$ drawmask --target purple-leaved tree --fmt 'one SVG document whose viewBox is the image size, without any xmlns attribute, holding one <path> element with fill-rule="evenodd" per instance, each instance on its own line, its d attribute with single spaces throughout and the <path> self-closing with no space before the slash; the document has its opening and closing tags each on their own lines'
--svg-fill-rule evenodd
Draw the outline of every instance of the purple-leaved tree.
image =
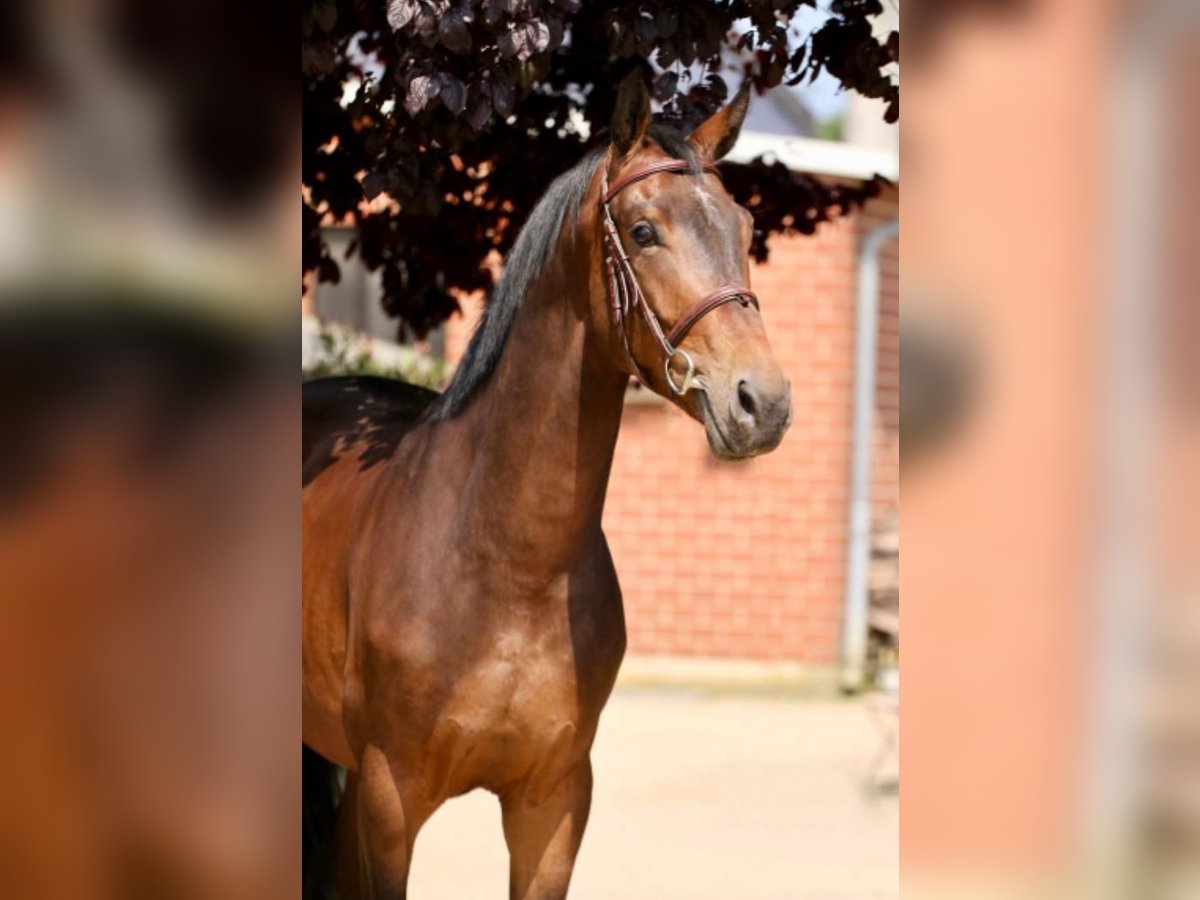
<svg viewBox="0 0 1200 900">
<path fill-rule="evenodd" d="M 885 102 L 885 119 L 898 118 L 898 85 L 883 69 L 899 57 L 898 33 L 877 40 L 871 23 L 883 10 L 880 0 L 831 0 L 815 30 L 802 34 L 792 25 L 801 9 L 816 0 L 729 0 L 305 0 L 303 11 L 303 270 L 336 281 L 339 269 L 322 239 L 320 224 L 326 213 L 358 225 L 353 251 L 372 269 L 381 269 L 385 309 L 410 333 L 423 334 L 457 308 L 450 290 L 487 288 L 492 278 L 484 263 L 490 251 L 506 252 L 532 205 L 552 178 L 573 164 L 601 135 L 611 113 L 616 85 L 632 66 L 647 67 L 664 116 L 686 129 L 710 114 L 748 76 L 759 92 L 828 72 L 847 89 Z M 788 231 L 812 232 L 817 223 L 863 202 L 879 185 L 832 187 L 789 172 L 783 165 L 727 166 L 726 184 L 757 219 L 753 253 L 765 259 L 770 235 Z M 361 202 L 386 192 L 395 202 L 382 211 L 360 216 Z M 347 103 L 347 86 L 358 83 Z"/>
</svg>

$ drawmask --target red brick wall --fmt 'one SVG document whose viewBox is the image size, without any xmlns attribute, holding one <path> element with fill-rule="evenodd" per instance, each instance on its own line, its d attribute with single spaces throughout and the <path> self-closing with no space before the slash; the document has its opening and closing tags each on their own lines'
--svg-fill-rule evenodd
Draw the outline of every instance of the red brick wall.
<svg viewBox="0 0 1200 900">
<path fill-rule="evenodd" d="M 624 589 L 630 653 L 726 657 L 828 664 L 837 659 L 844 572 L 852 391 L 856 260 L 859 241 L 872 227 L 897 214 L 895 194 L 876 200 L 867 211 L 821 227 L 814 237 L 776 238 L 768 264 L 754 267 L 752 279 L 777 359 L 792 379 L 794 422 L 782 445 L 768 456 L 741 463 L 720 463 L 711 457 L 699 426 L 665 403 L 627 404 L 609 491 L 604 524 Z M 898 348 L 897 245 L 893 240 L 883 254 L 873 501 L 877 521 L 898 509 Z M 447 328 L 447 352 L 453 358 L 460 354 L 474 317 L 470 315 Z"/>
</svg>

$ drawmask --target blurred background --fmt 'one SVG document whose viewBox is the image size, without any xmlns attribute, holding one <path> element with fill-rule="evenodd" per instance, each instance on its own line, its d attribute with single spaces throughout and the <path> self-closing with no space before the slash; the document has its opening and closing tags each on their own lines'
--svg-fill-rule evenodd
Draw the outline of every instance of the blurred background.
<svg viewBox="0 0 1200 900">
<path fill-rule="evenodd" d="M 297 895 L 299 886 L 298 507 L 299 390 L 293 367 L 298 337 L 291 294 L 299 257 L 295 213 L 299 126 L 294 75 L 270 17 L 224 2 L 177 5 L 103 0 L 8 5 L 0 16 L 0 622 L 0 895 L 11 898 L 205 897 L 254 898 Z"/>
<path fill-rule="evenodd" d="M 1200 894 L 1200 658 L 1196 432 L 1197 241 L 1196 106 L 1197 3 L 965 3 L 913 14 L 906 24 L 902 278 L 905 410 L 921 411 L 914 431 L 904 419 L 905 687 L 902 882 L 918 896 L 1191 897 Z"/>
</svg>

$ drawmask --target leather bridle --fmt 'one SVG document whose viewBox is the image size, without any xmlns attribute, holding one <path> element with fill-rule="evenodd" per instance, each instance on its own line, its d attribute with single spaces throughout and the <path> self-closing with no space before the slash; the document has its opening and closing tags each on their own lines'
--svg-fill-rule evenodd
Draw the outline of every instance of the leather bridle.
<svg viewBox="0 0 1200 900">
<path fill-rule="evenodd" d="M 603 212 L 605 264 L 607 273 L 613 322 L 618 331 L 628 360 L 642 383 L 649 387 L 650 383 L 633 354 L 625 320 L 635 306 L 664 354 L 663 366 L 666 382 L 672 392 L 681 396 L 696 385 L 694 360 L 678 346 L 695 324 L 706 315 L 726 303 L 737 301 L 744 307 L 752 304 L 758 309 L 757 296 L 745 286 L 730 284 L 724 285 L 693 304 L 667 333 L 646 299 L 624 247 L 610 209 L 611 200 L 625 187 L 658 173 L 673 172 L 695 172 L 697 168 L 685 160 L 667 160 L 648 165 L 622 177 L 609 188 L 606 161 L 602 164 L 600 205 Z M 686 370 L 679 384 L 672 378 L 671 363 L 677 356 L 685 364 Z M 720 176 L 714 164 L 704 163 L 699 168 Z"/>
</svg>

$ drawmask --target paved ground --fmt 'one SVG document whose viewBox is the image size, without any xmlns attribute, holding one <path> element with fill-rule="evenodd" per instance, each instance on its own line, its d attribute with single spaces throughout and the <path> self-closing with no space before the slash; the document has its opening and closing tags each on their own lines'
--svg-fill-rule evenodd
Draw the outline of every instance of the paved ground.
<svg viewBox="0 0 1200 900">
<path fill-rule="evenodd" d="M 604 715 L 594 753 L 596 789 L 591 818 L 575 872 L 570 900 L 861 900 L 898 896 L 898 801 L 895 793 L 869 790 L 865 774 L 881 743 L 864 701 L 807 700 L 629 688 L 617 690 Z M 418 900 L 501 900 L 507 896 L 507 865 L 497 801 L 489 794 L 477 792 L 446 804 L 422 831 L 416 848 L 410 895 Z"/>
</svg>

